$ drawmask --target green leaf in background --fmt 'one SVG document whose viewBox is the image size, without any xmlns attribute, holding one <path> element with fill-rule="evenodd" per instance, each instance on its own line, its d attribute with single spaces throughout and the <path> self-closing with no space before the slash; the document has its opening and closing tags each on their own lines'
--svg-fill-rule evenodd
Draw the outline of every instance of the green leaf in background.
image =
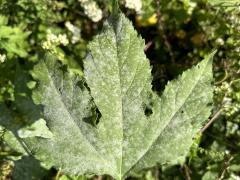
<svg viewBox="0 0 240 180">
<path fill-rule="evenodd" d="M 90 52 L 84 63 L 86 84 L 82 79 L 71 73 L 52 56 L 48 56 L 34 67 L 33 77 L 37 82 L 37 88 L 33 93 L 34 102 L 43 106 L 43 118 L 52 134 L 52 138 L 27 137 L 23 140 L 30 150 L 39 160 L 58 167 L 67 173 L 79 175 L 84 174 L 108 174 L 117 179 L 122 179 L 139 170 L 160 164 L 181 162 L 187 154 L 193 142 L 193 138 L 210 114 L 213 93 L 212 80 L 212 60 L 214 53 L 210 54 L 200 63 L 192 69 L 185 72 L 178 79 L 168 83 L 161 97 L 151 91 L 151 70 L 149 62 L 144 53 L 144 41 L 138 36 L 131 23 L 122 13 L 116 17 L 112 17 L 105 23 L 101 34 L 97 35 L 89 45 Z"/>
<path fill-rule="evenodd" d="M 218 6 L 235 6 L 240 4 L 239 0 L 208 0 L 208 1 L 211 5 Z"/>
<path fill-rule="evenodd" d="M 19 153 L 17 157 L 21 155 L 26 155 L 27 153 L 23 147 L 21 143 L 11 131 L 5 130 L 4 134 L 3 135 L 3 139 L 7 146 L 8 147 L 15 152 L 18 152 Z"/>
<path fill-rule="evenodd" d="M 75 176 L 77 177 L 73 176 L 69 176 L 65 175 L 63 176 L 61 176 L 59 180 L 86 180 L 90 179 L 85 176 Z"/>
<path fill-rule="evenodd" d="M 1 25 L 1 23 L 6 23 L 6 19 L 4 19 L 4 16 L 1 16 L 0 19 L 0 48 L 6 50 L 9 54 L 11 56 L 16 54 L 17 55 L 21 57 L 26 57 L 28 54 L 28 44 L 26 40 L 30 33 L 28 32 L 23 32 L 21 28 L 22 27 L 12 27 L 5 25 Z"/>
<path fill-rule="evenodd" d="M 41 166 L 40 162 L 32 157 L 28 156 L 23 156 L 20 160 L 16 161 L 15 162 L 12 174 L 12 179 L 15 180 L 36 180 L 43 179 L 44 175 L 45 177 L 47 173 L 48 173 L 46 168 L 45 170 L 45 168 Z"/>
<path fill-rule="evenodd" d="M 141 12 L 142 11 L 141 15 L 143 19 L 146 19 L 152 16 L 156 11 L 153 4 L 153 0 L 143 0 L 142 3 L 142 8 Z"/>
</svg>

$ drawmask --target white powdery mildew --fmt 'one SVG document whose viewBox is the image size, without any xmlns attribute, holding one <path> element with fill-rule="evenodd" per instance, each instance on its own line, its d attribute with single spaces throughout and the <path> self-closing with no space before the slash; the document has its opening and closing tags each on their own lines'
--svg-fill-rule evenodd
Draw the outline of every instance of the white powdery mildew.
<svg viewBox="0 0 240 180">
<path fill-rule="evenodd" d="M 109 174 L 115 178 L 120 179 L 135 171 L 156 165 L 156 163 L 177 162 L 183 158 L 191 145 L 193 136 L 198 130 L 203 122 L 210 115 L 210 108 L 206 105 L 212 101 L 212 88 L 210 84 L 212 79 L 211 66 L 212 54 L 196 67 L 184 73 L 179 79 L 168 84 L 161 98 L 151 91 L 151 69 L 149 63 L 144 54 L 144 42 L 137 34 L 129 20 L 121 13 L 117 20 L 105 22 L 103 33 L 96 36 L 89 46 L 90 52 L 84 62 L 84 73 L 89 90 L 83 83 L 60 68 L 53 58 L 37 65 L 35 69 L 36 78 L 40 80 L 40 85 L 35 94 L 36 99 L 44 106 L 44 118 L 54 138 L 47 140 L 37 140 L 32 144 L 37 144 L 37 153 L 44 159 L 68 172 L 75 174 L 93 173 L 98 174 Z M 85 122 L 95 114 L 91 112 L 97 107 L 101 115 L 98 124 L 94 126 Z M 153 112 L 145 114 L 146 106 Z"/>
<path fill-rule="evenodd" d="M 144 46 L 144 41 L 138 38 L 130 22 L 121 15 L 119 21 L 115 26 L 116 32 L 112 29 L 111 22 L 104 31 L 104 34 L 98 35 L 90 45 L 91 51 L 91 55 L 89 55 L 85 63 L 85 73 L 88 84 L 91 90 L 91 94 L 102 115 L 99 126 L 111 127 L 110 129 L 104 128 L 103 136 L 111 134 L 111 137 L 106 139 L 106 149 L 110 150 L 109 156 L 115 157 L 116 162 L 119 166 L 118 174 L 119 172 L 122 177 L 127 168 L 125 162 L 129 161 L 128 166 L 140 155 L 144 146 L 142 142 L 142 131 L 145 127 L 147 120 L 144 114 L 144 110 L 142 107 L 142 99 L 140 95 L 140 92 L 144 87 L 150 75 L 150 68 L 149 63 L 143 52 Z M 148 82 L 149 92 L 151 89 L 151 82 Z M 105 77 L 101 79 L 97 77 Z M 132 101 L 128 101 L 131 97 Z M 102 81 L 106 82 L 108 83 L 102 83 Z"/>
<path fill-rule="evenodd" d="M 138 170 L 144 167 L 148 167 L 152 166 L 157 162 L 169 162 L 176 163 L 179 156 L 184 156 L 187 152 L 192 143 L 192 139 L 195 134 L 199 129 L 204 121 L 210 114 L 210 108 L 206 105 L 212 101 L 212 93 L 211 78 L 212 80 L 211 68 L 212 68 L 211 64 L 212 54 L 196 67 L 189 71 L 184 73 L 177 81 L 168 84 L 163 94 L 162 99 L 162 103 L 166 107 L 162 108 L 161 117 L 160 127 L 159 128 L 161 133 L 156 132 L 156 137 L 153 145 L 145 155 L 139 160 L 139 164 L 135 165 L 135 169 Z M 189 105 L 192 101 L 195 104 Z M 187 84 L 192 81 L 191 85 Z M 200 98 L 204 96 L 206 98 Z"/>
<path fill-rule="evenodd" d="M 93 172 L 101 173 L 104 168 L 106 173 L 108 173 L 106 166 L 108 166 L 107 159 L 102 157 L 97 150 L 98 145 L 94 133 L 94 129 L 85 123 L 79 122 L 86 112 L 81 112 L 85 109 L 83 103 L 81 107 L 84 109 L 79 108 L 82 102 L 89 102 L 90 95 L 87 96 L 87 89 L 82 89 L 76 86 L 75 82 L 67 75 L 59 70 L 57 68 L 55 64 L 46 64 L 42 63 L 38 68 L 45 70 L 50 69 L 45 72 L 38 71 L 38 78 L 42 78 L 45 82 L 42 87 L 40 85 L 38 93 L 45 94 L 41 99 L 41 103 L 45 105 L 44 110 L 48 125 L 56 138 L 54 140 L 44 141 L 42 145 L 39 146 L 42 152 L 51 154 L 51 159 L 48 159 L 55 165 L 67 171 L 72 172 L 77 171 L 74 173 L 89 172 Z M 77 107 L 69 98 L 70 95 L 73 99 L 73 101 L 78 101 Z M 51 71 L 54 66 L 55 71 Z M 115 167 L 109 167 L 110 170 Z M 88 130 L 89 134 L 85 134 Z M 74 85 L 76 89 L 73 89 Z M 71 166 L 68 166 L 70 162 Z M 70 147 L 72 148 L 65 148 Z"/>
</svg>

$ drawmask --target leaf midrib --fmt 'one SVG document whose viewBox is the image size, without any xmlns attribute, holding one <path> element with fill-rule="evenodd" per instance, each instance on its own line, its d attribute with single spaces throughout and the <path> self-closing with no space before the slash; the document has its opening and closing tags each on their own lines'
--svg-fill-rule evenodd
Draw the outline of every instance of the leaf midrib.
<svg viewBox="0 0 240 180">
<path fill-rule="evenodd" d="M 121 126 L 122 126 L 121 130 L 122 135 L 121 142 L 122 140 L 121 147 L 121 153 L 120 166 L 119 177 L 117 178 L 122 179 L 122 170 L 123 154 L 123 141 L 124 137 L 123 124 L 123 101 L 122 86 L 120 70 L 119 57 L 118 39 L 118 34 L 114 31 L 115 38 L 116 42 L 116 49 L 117 57 L 118 73 L 119 83 L 120 95 L 121 93 L 120 97 L 121 119 L 121 123 L 122 121 Z M 121 31 L 120 29 L 119 34 L 122 30 L 122 24 L 121 25 Z M 120 20 L 117 24 L 117 26 L 120 24 Z M 119 18 L 121 18 L 120 16 Z M 122 23 L 122 20 L 121 22 Z"/>
</svg>

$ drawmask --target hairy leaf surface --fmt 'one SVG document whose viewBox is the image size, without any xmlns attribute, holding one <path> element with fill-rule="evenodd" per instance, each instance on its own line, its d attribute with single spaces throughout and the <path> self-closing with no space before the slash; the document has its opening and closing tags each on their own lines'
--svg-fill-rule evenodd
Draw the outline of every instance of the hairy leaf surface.
<svg viewBox="0 0 240 180">
<path fill-rule="evenodd" d="M 43 106 L 42 118 L 47 122 L 47 126 L 51 133 L 51 138 L 31 137 L 24 138 L 24 142 L 30 150 L 38 159 L 56 166 L 69 173 L 78 174 L 92 173 L 97 174 L 108 174 L 117 179 L 123 179 L 132 173 L 157 164 L 176 163 L 185 157 L 192 143 L 192 139 L 210 114 L 212 98 L 212 54 L 208 56 L 194 68 L 183 73 L 181 77 L 169 83 L 160 97 L 151 90 L 151 69 L 149 63 L 144 53 L 144 41 L 139 37 L 128 19 L 122 13 L 117 17 L 111 17 L 104 25 L 103 32 L 96 36 L 89 46 L 90 52 L 84 63 L 86 83 L 78 77 L 70 73 L 52 56 L 48 56 L 36 66 L 33 72 L 33 76 L 37 81 L 37 88 L 33 95 L 34 102 Z M 91 123 L 98 118 L 99 122 Z"/>
</svg>

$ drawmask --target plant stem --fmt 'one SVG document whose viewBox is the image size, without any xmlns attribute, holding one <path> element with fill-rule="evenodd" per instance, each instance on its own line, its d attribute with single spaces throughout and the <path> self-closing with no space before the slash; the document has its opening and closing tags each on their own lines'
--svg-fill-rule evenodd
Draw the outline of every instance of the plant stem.
<svg viewBox="0 0 240 180">
<path fill-rule="evenodd" d="M 59 169 L 55 177 L 55 180 L 58 180 L 60 178 L 61 174 L 61 169 Z"/>
<path fill-rule="evenodd" d="M 118 0 L 112 0 L 112 12 L 113 16 L 117 16 L 118 15 L 119 7 Z"/>
<path fill-rule="evenodd" d="M 189 168 L 185 163 L 183 166 L 186 178 L 186 180 L 191 180 L 191 175 L 190 177 L 191 172 Z"/>
<path fill-rule="evenodd" d="M 231 161 L 233 160 L 233 156 L 229 157 L 226 161 L 225 159 L 222 171 L 217 180 L 221 180 L 224 179 L 225 174 L 229 166 Z"/>
<path fill-rule="evenodd" d="M 214 115 L 208 122 L 200 131 L 200 133 L 203 133 L 216 119 L 221 115 L 222 111 L 222 109 L 219 109 Z"/>
</svg>

